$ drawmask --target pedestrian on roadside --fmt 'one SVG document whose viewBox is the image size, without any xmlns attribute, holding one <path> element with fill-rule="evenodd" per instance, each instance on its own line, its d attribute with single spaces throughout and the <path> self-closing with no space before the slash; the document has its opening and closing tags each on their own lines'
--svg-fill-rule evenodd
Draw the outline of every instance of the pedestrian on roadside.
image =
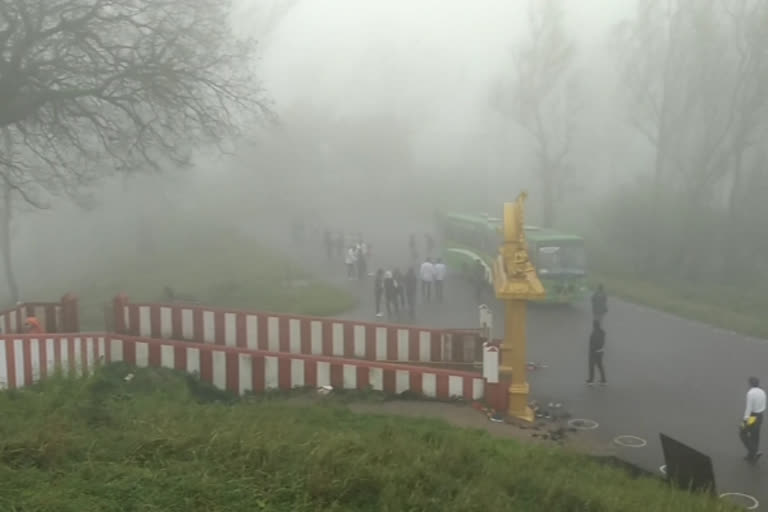
<svg viewBox="0 0 768 512">
<path fill-rule="evenodd" d="M 421 265 L 420 272 L 422 295 L 423 300 L 427 303 L 431 301 L 432 284 L 434 280 L 434 266 L 431 259 L 427 258 Z"/>
<path fill-rule="evenodd" d="M 413 267 L 409 267 L 404 279 L 404 283 L 405 295 L 407 299 L 407 305 L 411 321 L 415 319 L 415 305 L 418 282 L 418 278 Z"/>
<path fill-rule="evenodd" d="M 345 262 L 347 269 L 347 278 L 351 280 L 355 278 L 355 269 L 357 254 L 354 246 L 350 246 L 348 250 L 345 258 Z"/>
<path fill-rule="evenodd" d="M 333 241 L 331 233 L 327 228 L 324 233 L 323 239 L 327 258 L 328 261 L 331 261 L 333 257 Z"/>
<path fill-rule="evenodd" d="M 599 370 L 601 379 L 600 384 L 604 385 L 607 383 L 603 363 L 603 359 L 605 343 L 605 332 L 598 321 L 594 319 L 593 328 L 589 342 L 589 376 L 587 382 L 588 386 L 594 384 L 594 377 L 595 367 Z"/>
<path fill-rule="evenodd" d="M 376 317 L 381 317 L 384 315 L 381 311 L 381 300 L 384 293 L 384 272 L 382 269 L 378 269 L 375 276 L 374 285 L 374 290 L 376 310 Z"/>
<path fill-rule="evenodd" d="M 434 276 L 435 292 L 438 303 L 442 303 L 444 295 L 444 280 L 447 273 L 447 269 L 441 258 L 438 258 L 434 266 Z"/>
<path fill-rule="evenodd" d="M 367 257 L 365 245 L 362 241 L 358 246 L 356 250 L 356 260 L 358 275 L 358 280 L 364 280 L 367 276 Z"/>
<path fill-rule="evenodd" d="M 426 254 L 429 258 L 431 256 L 433 251 L 435 247 L 435 243 L 433 238 L 431 234 L 427 233 L 425 235 L 425 242 Z"/>
<path fill-rule="evenodd" d="M 409 241 L 410 256 L 414 263 L 418 260 L 418 251 L 417 247 L 416 238 L 414 234 L 410 234 Z"/>
<path fill-rule="evenodd" d="M 398 284 L 392 272 L 388 270 L 384 275 L 384 289 L 388 316 L 399 315 Z"/>
<path fill-rule="evenodd" d="M 746 408 L 742 425 L 740 431 L 740 438 L 742 442 L 747 450 L 746 460 L 750 462 L 755 462 L 762 456 L 762 452 L 759 451 L 760 431 L 766 408 L 766 392 L 760 387 L 760 383 L 758 377 L 750 377 L 748 380 L 749 389 L 746 396 Z"/>
<path fill-rule="evenodd" d="M 593 320 L 597 322 L 601 325 L 604 317 L 607 312 L 607 298 L 603 284 L 599 284 L 591 299 L 593 315 Z"/>
</svg>

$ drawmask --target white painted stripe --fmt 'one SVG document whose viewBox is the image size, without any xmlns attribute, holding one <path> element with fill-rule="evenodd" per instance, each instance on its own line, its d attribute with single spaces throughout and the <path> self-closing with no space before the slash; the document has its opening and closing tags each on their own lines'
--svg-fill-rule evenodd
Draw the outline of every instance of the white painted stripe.
<svg viewBox="0 0 768 512">
<path fill-rule="evenodd" d="M 331 385 L 330 374 L 330 363 L 322 361 L 317 361 L 317 385 L 318 387 Z"/>
<path fill-rule="evenodd" d="M 274 352 L 279 352 L 279 319 L 276 317 L 268 317 L 267 322 L 267 347 L 269 351 Z"/>
<path fill-rule="evenodd" d="M 23 347 L 23 340 L 19 339 L 14 339 L 14 361 L 16 373 L 16 387 L 20 388 L 24 386 L 25 377 L 25 373 Z"/>
<path fill-rule="evenodd" d="M 401 393 L 410 389 L 410 372 L 406 370 L 396 370 L 396 374 L 395 391 L 397 394 Z"/>
<path fill-rule="evenodd" d="M 247 348 L 254 350 L 258 350 L 258 317 L 254 315 L 246 315 L 246 344 Z"/>
<path fill-rule="evenodd" d="M 149 347 L 148 343 L 144 342 L 135 342 L 135 346 L 136 366 L 140 368 L 144 368 L 149 366 Z"/>
<path fill-rule="evenodd" d="M 289 353 L 301 354 L 301 324 L 299 319 L 289 319 Z"/>
<path fill-rule="evenodd" d="M 253 390 L 252 381 L 253 374 L 252 373 L 253 361 L 251 355 L 241 353 L 238 355 L 239 365 L 239 394 L 243 395 Z"/>
<path fill-rule="evenodd" d="M 279 385 L 278 375 L 279 371 L 278 360 L 276 357 L 270 356 L 265 356 L 265 389 L 277 389 Z"/>
<path fill-rule="evenodd" d="M 40 381 L 40 366 L 41 368 L 39 339 L 35 338 L 29 340 L 30 348 L 30 354 L 32 370 L 32 379 L 33 383 Z"/>
<path fill-rule="evenodd" d="M 173 337 L 172 313 L 172 309 L 169 307 L 160 307 L 160 335 L 161 337 L 169 339 Z"/>
<path fill-rule="evenodd" d="M 130 310 L 128 306 L 123 306 L 123 314 L 124 324 L 129 333 L 130 331 L 133 327 L 130 322 Z"/>
<path fill-rule="evenodd" d="M 187 348 L 187 372 L 190 373 L 199 375 L 200 371 L 200 353 L 199 349 L 195 348 Z"/>
<path fill-rule="evenodd" d="M 409 329 L 398 329 L 397 334 L 397 361 L 409 361 Z"/>
<path fill-rule="evenodd" d="M 48 376 L 52 376 L 54 374 L 56 365 L 55 360 L 54 343 L 54 339 L 50 338 L 45 339 L 46 353 L 46 359 L 45 363 L 46 371 Z"/>
<path fill-rule="evenodd" d="M 234 313 L 224 313 L 224 323 L 225 345 L 233 347 L 237 345 L 237 329 L 236 325 L 237 315 Z"/>
<path fill-rule="evenodd" d="M 139 336 L 146 337 L 151 337 L 151 321 L 150 306 L 138 306 L 139 316 Z"/>
<path fill-rule="evenodd" d="M 188 340 L 194 339 L 194 314 L 193 310 L 189 309 L 181 309 L 182 333 L 182 338 Z"/>
<path fill-rule="evenodd" d="M 291 359 L 291 363 L 290 367 L 291 371 L 291 386 L 294 388 L 300 387 L 304 387 L 305 383 L 305 361 L 301 359 Z"/>
<path fill-rule="evenodd" d="M 60 361 L 62 374 L 66 376 L 70 375 L 71 369 L 69 363 L 69 338 L 60 338 L 59 342 L 60 344 Z M 122 350 L 121 353 L 122 356 Z"/>
<path fill-rule="evenodd" d="M 311 355 L 322 355 L 322 323 L 319 321 L 311 321 L 310 327 L 311 341 Z"/>
<path fill-rule="evenodd" d="M 332 328 L 332 355 L 337 356 L 344 357 L 344 328 L 343 324 L 339 323 L 333 323 Z"/>
<path fill-rule="evenodd" d="M 449 378 L 449 397 L 463 397 L 463 378 L 458 376 L 451 375 Z"/>
<path fill-rule="evenodd" d="M 429 373 L 423 373 L 422 376 L 422 394 L 427 397 L 435 398 L 437 396 L 436 387 L 436 375 Z"/>
<path fill-rule="evenodd" d="M 376 391 L 383 391 L 383 370 L 380 368 L 369 368 L 369 384 L 372 389 Z"/>
<path fill-rule="evenodd" d="M 484 380 L 475 378 L 473 381 L 473 392 L 472 396 L 474 400 L 478 400 L 483 398 L 484 394 Z"/>
<path fill-rule="evenodd" d="M 419 361 L 423 362 L 427 362 L 431 361 L 431 333 L 428 331 L 419 331 Z"/>
<path fill-rule="evenodd" d="M 7 357 L 6 350 L 6 340 L 0 340 L 0 388 L 5 389 L 8 387 Z"/>
<path fill-rule="evenodd" d="M 376 327 L 376 360 L 387 360 L 387 337 L 388 331 L 386 327 Z"/>
<path fill-rule="evenodd" d="M 353 365 L 343 364 L 343 389 L 357 389 L 357 367 Z"/>
<path fill-rule="evenodd" d="M 175 351 L 173 345 L 161 345 L 161 366 L 165 368 L 173 369 L 175 366 Z"/>
<path fill-rule="evenodd" d="M 363 325 L 354 325 L 354 356 L 358 358 L 366 358 L 366 327 Z"/>
<path fill-rule="evenodd" d="M 75 375 L 81 376 L 84 372 L 84 363 L 82 357 L 82 341 L 80 337 L 74 337 L 74 359 Z"/>
<path fill-rule="evenodd" d="M 124 360 L 123 352 L 123 340 L 111 338 L 110 341 L 110 362 L 120 362 Z M 65 368 L 63 357 L 63 352 L 62 355 L 62 367 Z"/>
<path fill-rule="evenodd" d="M 226 389 L 226 353 L 219 350 L 214 350 L 212 353 L 212 374 L 214 387 L 224 390 Z"/>
<path fill-rule="evenodd" d="M 215 334 L 215 319 L 214 312 L 210 311 L 203 311 L 203 339 L 204 343 L 216 343 Z"/>
</svg>

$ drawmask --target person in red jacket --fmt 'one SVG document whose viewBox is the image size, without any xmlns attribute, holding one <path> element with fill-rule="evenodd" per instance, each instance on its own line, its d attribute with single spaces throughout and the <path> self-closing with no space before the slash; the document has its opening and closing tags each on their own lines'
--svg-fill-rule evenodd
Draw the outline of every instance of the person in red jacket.
<svg viewBox="0 0 768 512">
<path fill-rule="evenodd" d="M 32 316 L 27 318 L 25 324 L 24 329 L 26 333 L 35 334 L 40 334 L 44 333 L 44 330 L 36 317 Z"/>
</svg>

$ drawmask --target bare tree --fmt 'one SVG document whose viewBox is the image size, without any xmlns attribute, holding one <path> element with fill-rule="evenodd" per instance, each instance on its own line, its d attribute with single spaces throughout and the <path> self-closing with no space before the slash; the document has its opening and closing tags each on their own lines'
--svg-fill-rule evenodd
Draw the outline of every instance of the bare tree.
<svg viewBox="0 0 768 512">
<path fill-rule="evenodd" d="M 33 205 L 44 205 L 46 194 L 75 195 L 79 189 L 112 172 L 128 172 L 188 162 L 194 148 L 201 143 L 218 143 L 238 134 L 243 123 L 269 115 L 268 105 L 253 71 L 253 42 L 237 40 L 230 31 L 230 2 L 223 0 L 0 0 L 0 122 L 4 143 L 0 158 L 0 180 L 6 189 Z"/>
<path fill-rule="evenodd" d="M 576 126 L 576 118 L 580 105 L 580 99 L 574 75 L 571 69 L 574 55 L 573 45 L 565 33 L 563 9 L 560 0 L 535 0 L 530 3 L 528 14 L 529 36 L 516 56 L 515 67 L 515 77 L 512 86 L 502 85 L 496 96 L 497 107 L 514 120 L 532 137 L 536 148 L 536 169 L 541 188 L 542 200 L 542 224 L 550 227 L 555 221 L 559 188 L 564 180 L 568 157 L 571 150 Z"/>
</svg>

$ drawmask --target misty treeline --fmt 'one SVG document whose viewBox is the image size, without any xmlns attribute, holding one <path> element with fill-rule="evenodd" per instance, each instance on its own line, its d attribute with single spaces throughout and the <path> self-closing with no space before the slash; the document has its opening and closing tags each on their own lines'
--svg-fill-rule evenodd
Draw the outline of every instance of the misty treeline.
<svg viewBox="0 0 768 512">
<path fill-rule="evenodd" d="M 752 285 L 768 278 L 765 255 L 768 249 L 764 220 L 768 211 L 768 110 L 768 3 L 764 0 L 638 0 L 635 16 L 617 27 L 613 35 L 620 76 L 620 90 L 627 105 L 626 118 L 634 132 L 645 140 L 653 156 L 636 182 L 618 190 L 597 214 L 592 232 L 600 233 L 601 250 L 614 258 L 615 268 L 650 275 L 655 278 Z"/>
<path fill-rule="evenodd" d="M 233 36 L 230 3 L 222 0 L 0 0 L 0 137 L 0 184 L 3 207 L 0 211 L 0 241 L 11 299 L 20 298 L 12 269 L 9 226 L 14 201 L 45 209 L 57 195 L 81 202 L 95 183 L 109 175 L 189 165 L 199 145 L 223 144 L 240 134 L 242 127 L 269 114 L 269 105 L 254 71 L 254 42 Z"/>
<path fill-rule="evenodd" d="M 607 41 L 609 49 L 605 57 L 616 88 L 615 108 L 601 111 L 597 104 L 607 103 L 584 92 L 584 84 L 605 83 L 604 76 L 591 80 L 581 63 L 579 51 L 564 26 L 563 1 L 545 0 L 530 3 L 527 33 L 511 61 L 513 70 L 492 95 L 500 111 L 526 134 L 541 203 L 539 219 L 544 225 L 573 225 L 561 205 L 591 189 L 602 188 L 591 168 L 607 145 L 614 145 L 611 174 L 636 177 L 601 195 L 585 195 L 594 199 L 578 227 L 589 237 L 594 262 L 604 270 L 642 276 L 659 281 L 678 279 L 722 284 L 768 282 L 768 266 L 764 257 L 768 249 L 764 220 L 768 211 L 768 109 L 768 0 L 636 0 L 634 13 L 612 28 Z M 605 126 L 629 128 L 624 138 L 606 132 Z M 602 134 L 594 135 L 595 126 L 602 126 Z M 609 117 L 600 124 L 595 119 Z"/>
</svg>

